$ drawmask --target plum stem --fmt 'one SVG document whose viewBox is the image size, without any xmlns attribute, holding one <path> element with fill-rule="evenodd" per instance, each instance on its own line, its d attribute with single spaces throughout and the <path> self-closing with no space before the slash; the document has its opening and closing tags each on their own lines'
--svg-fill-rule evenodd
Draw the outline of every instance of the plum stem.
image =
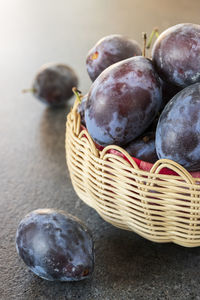
<svg viewBox="0 0 200 300">
<path fill-rule="evenodd" d="M 81 97 L 80 97 L 82 93 L 81 93 L 80 89 L 79 91 L 76 87 L 73 87 L 72 90 L 73 92 L 77 98 L 80 104 L 81 102 Z"/>
<path fill-rule="evenodd" d="M 143 54 L 142 52 L 143 57 L 146 57 L 146 43 L 147 39 L 147 35 L 144 31 L 143 36 Z"/>
<path fill-rule="evenodd" d="M 32 93 L 35 93 L 36 91 L 36 89 L 32 88 L 28 88 L 30 89 L 24 89 L 23 88 L 22 93 L 30 93 L 28 92 Z"/>
<path fill-rule="evenodd" d="M 147 44 L 146 49 L 149 49 L 151 47 L 152 41 L 155 35 L 157 39 L 159 35 L 158 28 L 154 28 L 151 33 L 149 39 L 148 43 Z"/>
</svg>

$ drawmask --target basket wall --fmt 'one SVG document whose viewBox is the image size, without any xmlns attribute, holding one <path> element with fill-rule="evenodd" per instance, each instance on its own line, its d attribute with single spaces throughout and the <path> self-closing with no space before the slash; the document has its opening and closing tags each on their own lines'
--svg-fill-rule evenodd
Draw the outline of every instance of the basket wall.
<svg viewBox="0 0 200 300">
<path fill-rule="evenodd" d="M 180 245 L 188 247 L 200 246 L 200 178 L 194 178 L 180 165 L 172 161 L 164 159 L 157 161 L 149 172 L 140 170 L 135 162 L 126 151 L 117 146 L 106 146 L 103 151 L 99 151 L 86 130 L 81 130 L 80 116 L 77 112 L 78 100 L 76 100 L 73 109 L 68 115 L 67 119 L 66 140 L 66 158 L 69 171 L 73 186 L 78 196 L 86 203 L 97 211 L 103 219 L 117 227 L 133 231 L 150 240 L 156 242 L 173 242 Z M 166 167 L 176 172 L 178 176 L 159 174 L 160 170 Z M 128 160 L 114 154 L 109 153 L 109 149 L 115 149 L 126 156 Z"/>
</svg>

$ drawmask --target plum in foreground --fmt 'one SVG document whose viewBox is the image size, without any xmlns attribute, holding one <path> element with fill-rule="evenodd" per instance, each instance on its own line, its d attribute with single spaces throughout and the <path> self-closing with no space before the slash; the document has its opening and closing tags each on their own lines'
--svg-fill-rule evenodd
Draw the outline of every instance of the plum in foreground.
<svg viewBox="0 0 200 300">
<path fill-rule="evenodd" d="M 85 225 L 78 219 L 63 211 L 51 209 L 39 209 L 30 213 L 20 222 L 16 236 L 16 248 L 19 255 L 27 266 L 38 276 L 47 280 L 72 281 L 76 281 L 84 279 L 88 277 L 92 274 L 94 266 L 94 251 L 93 242 L 91 234 Z"/>
</svg>

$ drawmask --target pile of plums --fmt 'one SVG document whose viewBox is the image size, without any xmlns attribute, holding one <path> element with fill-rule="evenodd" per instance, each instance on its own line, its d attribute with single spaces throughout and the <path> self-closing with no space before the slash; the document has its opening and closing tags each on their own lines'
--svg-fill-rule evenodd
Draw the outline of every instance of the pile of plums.
<svg viewBox="0 0 200 300">
<path fill-rule="evenodd" d="M 131 155 L 145 161 L 153 163 L 159 158 L 166 158 L 174 160 L 190 171 L 200 170 L 200 25 L 187 23 L 173 26 L 163 32 L 157 39 L 153 46 L 151 59 L 142 56 L 142 51 L 137 42 L 120 35 L 111 35 L 102 39 L 89 51 L 86 62 L 88 73 L 93 83 L 88 93 L 80 97 L 81 101 L 78 107 L 82 122 L 95 142 L 103 147 L 111 144 L 120 145 Z M 17 230 L 16 241 L 17 252 L 28 267 L 37 275 L 47 280 L 74 281 L 85 279 L 92 274 L 94 267 L 94 248 L 92 236 L 88 228 L 78 219 L 65 212 L 51 209 L 40 209 L 30 213 L 22 219 Z M 72 95 L 72 88 L 78 84 L 78 78 L 73 69 L 66 65 L 60 64 L 48 64 L 41 68 L 35 78 L 31 90 L 38 99 L 54 107 L 63 105 Z"/>
<path fill-rule="evenodd" d="M 102 39 L 89 51 L 86 61 L 88 73 L 93 83 L 88 93 L 84 98 L 79 108 L 83 122 L 94 141 L 101 146 L 105 146 L 113 144 L 121 146 L 128 151 L 130 155 L 152 163 L 161 158 L 166 158 L 174 160 L 190 171 L 200 170 L 200 25 L 184 23 L 169 28 L 159 35 L 152 48 L 152 59 L 147 58 L 141 55 L 142 51 L 137 43 L 120 35 L 111 35 Z"/>
</svg>

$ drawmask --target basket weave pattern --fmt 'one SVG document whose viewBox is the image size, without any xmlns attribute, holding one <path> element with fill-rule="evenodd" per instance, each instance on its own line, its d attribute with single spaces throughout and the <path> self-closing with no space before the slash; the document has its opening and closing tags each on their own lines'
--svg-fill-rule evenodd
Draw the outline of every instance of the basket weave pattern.
<svg viewBox="0 0 200 300">
<path fill-rule="evenodd" d="M 83 201 L 96 210 L 103 219 L 117 227 L 135 232 L 149 240 L 156 242 L 173 242 L 180 245 L 188 247 L 200 246 L 200 178 L 193 178 L 190 173 L 178 164 L 170 160 L 164 159 L 158 160 L 153 166 L 149 172 L 141 170 L 127 152 L 120 147 L 116 146 L 107 146 L 101 152 L 97 149 L 87 130 L 82 130 L 80 116 L 77 112 L 78 100 L 76 99 L 74 106 L 67 118 L 66 143 L 66 155 L 68 167 L 73 186 L 77 194 Z M 167 168 L 177 173 L 177 175 L 158 174 L 163 168 Z M 109 152 L 110 149 L 114 149 L 125 155 L 127 159 Z"/>
</svg>

